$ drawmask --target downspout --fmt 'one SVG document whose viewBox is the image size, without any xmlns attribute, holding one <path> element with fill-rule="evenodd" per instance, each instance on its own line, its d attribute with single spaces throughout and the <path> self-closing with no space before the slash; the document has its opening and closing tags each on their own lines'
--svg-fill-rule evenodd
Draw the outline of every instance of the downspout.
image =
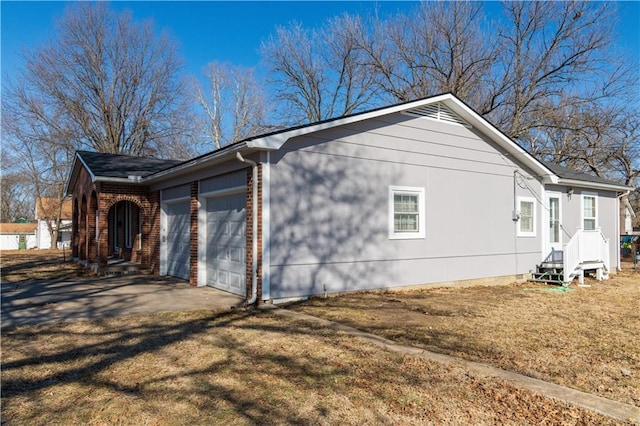
<svg viewBox="0 0 640 426">
<path fill-rule="evenodd" d="M 258 242 L 258 181 L 258 164 L 250 159 L 245 159 L 240 152 L 236 152 L 236 158 L 241 162 L 246 163 L 252 166 L 252 294 L 250 299 L 246 303 L 246 305 L 251 305 L 257 302 L 257 264 Z"/>
</svg>

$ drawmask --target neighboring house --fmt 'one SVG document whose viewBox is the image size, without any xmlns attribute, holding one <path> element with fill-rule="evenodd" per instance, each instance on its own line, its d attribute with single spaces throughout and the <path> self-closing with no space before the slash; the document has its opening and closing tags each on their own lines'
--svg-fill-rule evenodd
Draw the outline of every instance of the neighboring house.
<svg viewBox="0 0 640 426">
<path fill-rule="evenodd" d="M 78 151 L 66 188 L 73 201 L 73 254 L 81 260 L 106 268 L 109 258 L 125 258 L 149 266 L 154 274 L 179 276 L 198 286 L 208 285 L 255 300 L 279 302 L 318 294 L 486 279 L 504 283 L 533 276 L 565 283 L 591 269 L 602 279 L 619 267 L 619 197 L 632 188 L 539 162 L 456 97 L 446 94 L 249 138 L 183 163 Z"/>
<path fill-rule="evenodd" d="M 49 223 L 55 230 L 56 222 L 56 217 L 58 213 L 58 200 L 54 198 L 42 198 L 36 200 L 35 213 L 35 217 L 37 221 L 36 240 L 37 248 L 43 249 L 47 249 L 51 248 L 51 235 L 49 231 Z M 70 247 L 72 234 L 72 202 L 70 198 L 63 199 L 61 214 L 60 227 L 57 238 L 56 247 L 60 249 L 64 247 Z"/>
<path fill-rule="evenodd" d="M 37 224 L 33 223 L 0 223 L 0 250 L 12 250 L 36 248 L 36 230 Z"/>
</svg>

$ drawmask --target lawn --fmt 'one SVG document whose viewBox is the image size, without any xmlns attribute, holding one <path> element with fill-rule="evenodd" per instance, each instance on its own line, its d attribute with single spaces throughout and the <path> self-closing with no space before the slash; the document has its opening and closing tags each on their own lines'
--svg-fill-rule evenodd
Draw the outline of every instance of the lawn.
<svg viewBox="0 0 640 426">
<path fill-rule="evenodd" d="M 470 360 L 485 362 L 495 366 L 640 407 L 640 274 L 627 265 L 623 272 L 601 282 L 587 279 L 588 287 L 578 287 L 574 282 L 566 292 L 556 287 L 531 283 L 515 284 L 507 286 L 480 286 L 465 288 L 443 288 L 418 291 L 365 293 L 326 298 L 315 298 L 288 308 L 343 323 L 401 343 Z"/>
<path fill-rule="evenodd" d="M 23 327 L 2 331 L 2 424 L 45 424 L 226 424 L 391 424 L 514 424 L 620 424 L 591 412 L 566 405 L 493 379 L 476 376 L 460 366 L 444 365 L 388 352 L 335 330 L 275 315 L 267 310 L 222 312 L 196 311 Z M 479 356 L 488 336 L 476 335 L 465 344 L 466 327 L 454 334 L 445 324 L 462 319 L 461 323 L 479 321 L 492 310 L 521 300 L 520 316 L 534 315 L 532 311 L 552 302 L 572 305 L 570 298 L 605 291 L 598 285 L 568 293 L 527 290 L 525 286 L 449 289 L 401 293 L 384 293 L 317 299 L 291 308 L 328 317 L 337 316 L 358 326 L 398 340 L 462 355 Z M 615 386 L 623 386 L 619 400 L 638 394 L 638 348 L 628 341 L 624 357 L 621 349 L 596 351 L 600 357 L 613 356 L 615 368 L 628 369 L 632 376 L 622 376 Z M 520 365 L 521 342 L 516 341 L 499 348 L 486 360 L 493 363 L 508 357 L 506 348 L 511 347 L 511 358 Z M 57 277 L 54 264 L 67 269 L 63 262 L 46 260 L 46 255 L 34 254 L 33 273 L 23 271 L 21 276 L 38 275 L 38 264 Z M 631 340 L 637 335 L 638 317 L 635 312 L 622 332 Z M 547 328 L 531 327 L 530 339 L 544 342 Z M 633 284 L 610 280 L 616 294 Z M 2 253 L 4 286 L 6 266 L 11 266 L 10 253 Z M 500 330 L 503 340 L 525 331 Z M 425 327 L 417 320 L 431 321 L 430 316 L 441 320 Z M 429 329 L 436 340 L 420 341 Z M 492 321 L 485 316 L 488 332 L 494 332 Z M 624 339 L 608 336 L 607 345 Z M 31 263 L 21 260 L 21 269 L 27 269 Z M 514 329 L 522 326 L 520 318 L 512 324 Z M 356 304 L 352 310 L 344 308 L 350 301 Z M 603 378 L 604 391 L 610 384 Z M 606 311 L 601 304 L 596 311 Z M 506 301 L 497 300 L 502 293 Z"/>
</svg>

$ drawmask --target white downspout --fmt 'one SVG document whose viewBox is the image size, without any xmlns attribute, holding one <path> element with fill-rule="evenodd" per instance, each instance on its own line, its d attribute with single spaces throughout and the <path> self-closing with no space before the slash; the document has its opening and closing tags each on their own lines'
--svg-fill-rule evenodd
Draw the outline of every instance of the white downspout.
<svg viewBox="0 0 640 426">
<path fill-rule="evenodd" d="M 252 294 L 250 299 L 246 303 L 247 305 L 251 305 L 255 303 L 257 299 L 257 264 L 258 242 L 258 197 L 258 164 L 250 159 L 245 159 L 240 152 L 236 152 L 236 158 L 241 162 L 246 163 L 252 166 Z"/>
</svg>

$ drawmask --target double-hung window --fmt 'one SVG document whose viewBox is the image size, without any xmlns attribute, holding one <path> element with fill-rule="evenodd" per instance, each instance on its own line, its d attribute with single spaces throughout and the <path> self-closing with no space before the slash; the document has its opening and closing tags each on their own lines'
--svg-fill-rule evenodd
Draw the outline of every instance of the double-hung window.
<svg viewBox="0 0 640 426">
<path fill-rule="evenodd" d="M 583 194 L 582 203 L 583 201 L 583 229 L 588 231 L 591 230 L 595 230 L 597 227 L 597 196 L 594 194 Z"/>
<path fill-rule="evenodd" d="M 536 233 L 535 224 L 536 220 L 535 199 L 527 197 L 518 197 L 518 208 L 519 214 L 518 229 L 517 236 L 528 237 L 535 237 Z"/>
<path fill-rule="evenodd" d="M 389 239 L 416 239 L 425 238 L 425 190 L 421 187 L 411 187 L 389 186 Z"/>
</svg>

